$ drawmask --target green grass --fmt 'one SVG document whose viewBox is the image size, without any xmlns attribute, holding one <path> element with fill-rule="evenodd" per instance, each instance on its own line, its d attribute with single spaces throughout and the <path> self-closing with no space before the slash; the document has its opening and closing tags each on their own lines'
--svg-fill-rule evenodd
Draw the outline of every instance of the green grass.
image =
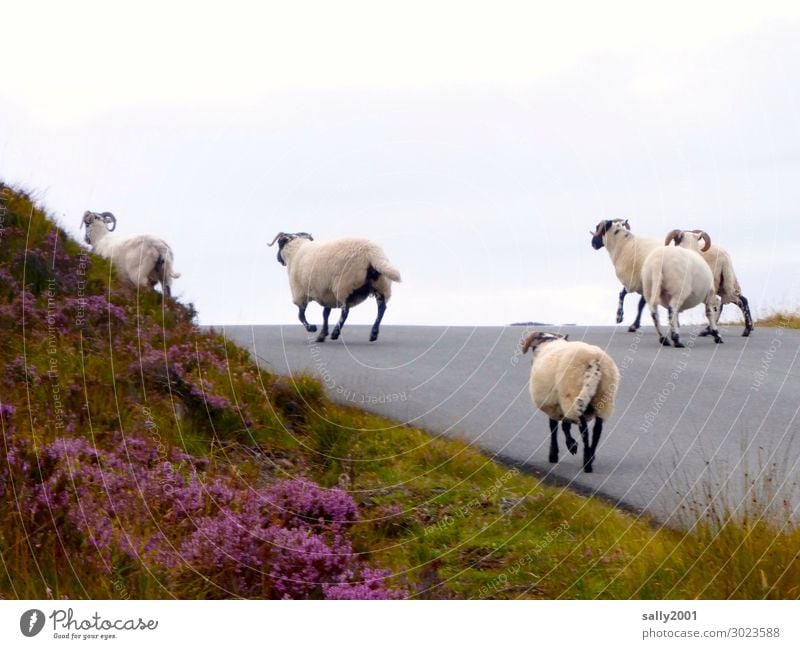
<svg viewBox="0 0 800 649">
<path fill-rule="evenodd" d="M 16 405 L 16 431 L 41 445 L 58 435 L 91 436 L 100 444 L 111 431 L 150 435 L 237 471 L 255 486 L 283 477 L 304 475 L 324 485 L 345 487 L 359 504 L 360 520 L 353 531 L 357 548 L 373 565 L 393 570 L 392 582 L 419 598 L 795 598 L 800 596 L 800 532 L 775 516 L 760 516 L 758 503 L 743 517 L 720 506 L 686 531 L 659 528 L 649 521 L 503 466 L 465 443 L 437 437 L 328 400 L 319 382 L 308 377 L 292 380 L 274 376 L 258 368 L 245 352 L 218 334 L 197 328 L 193 306 L 170 303 L 164 309 L 159 295 L 136 292 L 110 278 L 108 264 L 93 256 L 85 280 L 86 295 L 104 295 L 125 312 L 126 323 L 103 317 L 92 327 L 64 326 L 50 345 L 46 323 L 29 316 L 23 333 L 22 318 L 0 313 L 1 352 L 0 402 Z M 14 499 L 4 495 L 0 502 L 0 596 L 42 598 L 51 592 L 79 598 L 168 597 L 153 575 L 133 560 L 120 561 L 102 575 L 82 565 L 70 566 L 29 546 L 14 514 Z M 0 262 L 41 306 L 53 271 L 44 243 L 54 231 L 67 257 L 75 262 L 81 250 L 25 192 L 0 185 L 2 232 L 0 236 Z M 53 384 L 46 373 L 53 358 L 69 428 L 60 425 L 53 411 Z M 76 295 L 66 259 L 59 286 L 60 300 Z M 228 405 L 209 409 L 196 392 L 198 386 Z M 0 281 L 0 307 L 6 308 L 14 296 Z M 177 355 L 181 375 L 165 365 L 164 356 Z M 161 362 L 144 362 L 151 353 Z"/>
</svg>

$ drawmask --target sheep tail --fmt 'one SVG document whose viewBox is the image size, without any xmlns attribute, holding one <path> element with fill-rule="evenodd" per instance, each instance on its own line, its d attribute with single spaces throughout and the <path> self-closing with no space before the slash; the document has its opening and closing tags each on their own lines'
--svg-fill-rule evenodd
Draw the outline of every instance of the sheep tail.
<svg viewBox="0 0 800 649">
<path fill-rule="evenodd" d="M 401 276 L 399 270 L 392 266 L 386 258 L 377 256 L 371 259 L 371 264 L 374 269 L 385 276 L 389 279 L 395 282 L 401 282 Z"/>
<path fill-rule="evenodd" d="M 564 418 L 577 422 L 586 411 L 595 395 L 602 376 L 601 368 L 599 359 L 595 358 L 588 363 L 584 372 L 582 388 L 579 393 L 568 412 L 565 413 Z"/>
<path fill-rule="evenodd" d="M 661 292 L 661 288 L 663 264 L 663 258 L 661 265 L 653 264 L 651 269 L 650 278 L 643 277 L 643 288 L 645 292 L 644 296 L 647 303 L 651 310 L 655 309 L 659 303 L 659 299 Z M 649 287 L 648 284 L 648 278 L 649 280 Z"/>
</svg>

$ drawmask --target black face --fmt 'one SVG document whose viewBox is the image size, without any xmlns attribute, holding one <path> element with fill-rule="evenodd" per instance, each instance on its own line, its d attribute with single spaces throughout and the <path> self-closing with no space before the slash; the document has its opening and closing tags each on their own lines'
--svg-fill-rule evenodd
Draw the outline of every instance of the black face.
<svg viewBox="0 0 800 649">
<path fill-rule="evenodd" d="M 607 221 L 602 221 L 598 224 L 592 237 L 591 244 L 594 249 L 598 250 L 605 246 L 604 245 L 603 237 L 607 231 L 612 227 L 612 220 L 605 220 Z"/>
<path fill-rule="evenodd" d="M 279 237 L 278 241 L 279 249 L 277 253 L 277 260 L 281 265 L 286 266 L 285 258 L 283 258 L 282 251 L 284 247 L 288 242 L 298 238 L 304 238 L 313 241 L 313 237 L 308 233 L 302 232 L 291 234 L 284 234 Z"/>
<path fill-rule="evenodd" d="M 282 250 L 286 243 L 292 239 L 292 237 L 288 235 L 284 235 L 279 238 L 278 241 L 279 248 L 277 254 L 277 260 L 281 265 L 286 266 L 285 260 L 282 255 Z"/>
<path fill-rule="evenodd" d="M 89 231 L 89 227 L 93 222 L 98 221 L 103 221 L 102 216 L 98 214 L 90 212 L 85 212 L 84 217 L 83 224 L 85 228 L 85 234 L 84 238 L 86 243 L 89 245 L 93 245 L 90 236 Z"/>
</svg>

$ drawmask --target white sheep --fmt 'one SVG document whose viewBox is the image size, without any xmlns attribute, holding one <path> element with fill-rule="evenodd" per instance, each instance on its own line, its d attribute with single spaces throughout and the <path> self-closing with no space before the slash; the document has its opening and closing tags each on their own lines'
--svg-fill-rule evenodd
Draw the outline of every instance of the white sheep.
<svg viewBox="0 0 800 649">
<path fill-rule="evenodd" d="M 85 242 L 92 246 L 93 252 L 111 261 L 112 265 L 122 277 L 137 286 L 153 288 L 160 282 L 164 296 L 170 297 L 172 280 L 181 276 L 173 270 L 173 254 L 169 245 L 161 239 L 148 235 L 137 235 L 129 237 L 121 237 L 110 234 L 116 227 L 116 217 L 110 212 L 97 213 L 85 211 L 81 224 L 86 227 Z"/>
<path fill-rule="evenodd" d="M 698 233 L 688 232 L 684 234 L 681 247 L 668 246 L 680 230 L 672 230 L 665 239 L 665 245 L 650 253 L 642 268 L 642 281 L 645 298 L 649 307 L 661 344 L 668 346 L 671 341 L 663 335 L 658 318 L 658 306 L 663 306 L 668 310 L 670 322 L 670 337 L 675 347 L 685 347 L 680 341 L 678 316 L 680 312 L 704 302 L 709 331 L 717 344 L 723 342 L 717 329 L 720 299 L 716 294 L 711 269 L 701 255 L 700 240 L 705 242 L 705 251 L 710 245 L 710 237 L 704 232 Z"/>
<path fill-rule="evenodd" d="M 592 247 L 597 250 L 605 246 L 613 263 L 616 275 L 624 287 L 619 295 L 619 299 L 616 322 L 621 323 L 624 315 L 623 302 L 628 292 L 642 294 L 639 302 L 636 318 L 627 331 L 633 332 L 637 331 L 641 324 L 641 315 L 646 302 L 643 291 L 641 275 L 641 271 L 644 261 L 651 252 L 663 246 L 661 241 L 656 239 L 636 236 L 632 233 L 627 220 L 616 219 L 602 221 L 597 225 L 594 231 L 590 230 Z"/>
<path fill-rule="evenodd" d="M 531 398 L 536 407 L 549 417 L 550 439 L 549 462 L 558 463 L 558 422 L 561 421 L 568 449 L 573 455 L 577 452 L 577 444 L 570 432 L 572 423 L 578 423 L 582 438 L 584 451 L 583 460 L 584 471 L 588 473 L 594 471 L 592 467 L 604 422 L 613 414 L 615 397 L 620 378 L 620 373 L 613 359 L 599 347 L 578 341 L 570 342 L 566 335 L 541 332 L 533 332 L 524 339 L 522 346 L 523 354 L 531 348 L 533 355 L 530 382 Z M 595 421 L 591 443 L 588 436 L 588 423 L 593 417 Z"/>
<path fill-rule="evenodd" d="M 723 248 L 716 244 L 712 244 L 705 250 L 701 249 L 700 253 L 711 268 L 714 280 L 715 292 L 721 297 L 720 317 L 725 304 L 735 303 L 741 311 L 746 325 L 741 336 L 748 337 L 754 328 L 748 300 L 741 292 L 741 287 L 734 271 L 730 254 Z M 673 239 L 676 245 L 681 245 L 686 231 L 677 231 Z M 707 328 L 698 335 L 707 336 L 712 332 Z M 690 230 L 695 234 L 701 234 L 703 230 Z"/>
<path fill-rule="evenodd" d="M 358 305 L 371 295 L 375 296 L 379 312 L 371 330 L 370 342 L 377 340 L 380 326 L 391 292 L 392 282 L 401 282 L 400 272 L 390 264 L 381 248 L 370 240 L 355 238 L 344 238 L 327 241 L 315 241 L 309 233 L 300 232 L 291 234 L 280 232 L 268 246 L 273 246 L 277 240 L 279 247 L 277 255 L 278 262 L 287 267 L 293 302 L 299 308 L 298 318 L 308 332 L 315 332 L 317 328 L 306 321 L 305 310 L 309 302 L 314 301 L 323 306 L 323 325 L 316 341 L 323 342 L 328 335 L 328 319 L 332 308 L 341 308 L 340 319 L 331 333 L 331 339 L 337 339 L 352 307 Z"/>
</svg>

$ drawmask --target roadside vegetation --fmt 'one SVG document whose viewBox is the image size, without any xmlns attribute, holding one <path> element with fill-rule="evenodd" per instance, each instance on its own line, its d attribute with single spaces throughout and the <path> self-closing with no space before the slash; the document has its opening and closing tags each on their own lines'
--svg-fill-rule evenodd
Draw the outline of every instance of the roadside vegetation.
<svg viewBox="0 0 800 649">
<path fill-rule="evenodd" d="M 758 506 L 744 516 L 719 507 L 704 513 L 689 531 L 671 530 L 495 462 L 466 444 L 440 438 L 328 400 L 319 382 L 306 376 L 293 380 L 272 375 L 254 364 L 247 353 L 216 333 L 198 328 L 194 308 L 119 284 L 105 261 L 83 251 L 26 192 L 0 185 L 0 598 L 164 598 L 275 597 L 298 598 L 795 598 L 800 596 L 800 532 L 778 516 L 760 516 Z"/>
<path fill-rule="evenodd" d="M 755 320 L 757 326 L 781 328 L 800 329 L 800 313 L 783 310 L 779 310 L 761 318 Z"/>
</svg>

